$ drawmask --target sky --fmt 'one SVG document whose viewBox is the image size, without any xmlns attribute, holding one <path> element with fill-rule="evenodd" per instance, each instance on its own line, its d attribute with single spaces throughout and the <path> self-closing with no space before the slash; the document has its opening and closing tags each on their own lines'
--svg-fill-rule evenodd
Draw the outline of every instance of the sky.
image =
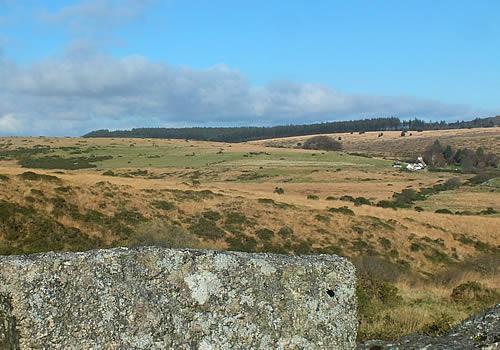
<svg viewBox="0 0 500 350">
<path fill-rule="evenodd" d="M 230 126 L 305 123 L 390 116 L 431 120 L 460 120 L 500 114 L 500 1 L 431 0 L 354 0 L 350 1 L 206 0 L 53 0 L 45 2 L 34 0 L 0 0 L 0 135 L 36 135 L 77 136 L 96 129 L 126 129 L 136 127 Z"/>
</svg>

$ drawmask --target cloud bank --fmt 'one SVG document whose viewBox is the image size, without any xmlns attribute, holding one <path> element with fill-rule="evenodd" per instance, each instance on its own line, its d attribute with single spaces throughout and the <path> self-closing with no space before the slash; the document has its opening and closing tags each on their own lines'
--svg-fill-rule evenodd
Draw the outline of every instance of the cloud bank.
<svg viewBox="0 0 500 350">
<path fill-rule="evenodd" d="M 409 97 L 395 97 L 345 94 L 323 85 L 280 81 L 263 86 L 255 86 L 239 71 L 223 65 L 197 70 L 186 67 L 174 67 L 162 62 L 154 62 L 142 56 L 133 56 L 117 58 L 96 53 L 81 55 L 68 51 L 62 56 L 44 60 L 28 66 L 20 66 L 6 60 L 0 62 L 0 134 L 60 134 L 77 135 L 89 130 L 99 128 L 120 128 L 149 126 L 226 125 L 269 125 L 279 123 L 296 123 L 379 116 L 419 117 L 445 119 L 468 116 L 475 113 L 470 107 L 443 103 Z"/>
</svg>

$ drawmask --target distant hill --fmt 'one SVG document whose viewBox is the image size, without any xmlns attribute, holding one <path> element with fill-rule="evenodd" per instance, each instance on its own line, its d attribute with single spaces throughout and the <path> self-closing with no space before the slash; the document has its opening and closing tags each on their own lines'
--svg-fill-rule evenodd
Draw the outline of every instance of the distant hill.
<svg viewBox="0 0 500 350">
<path fill-rule="evenodd" d="M 408 120 L 401 120 L 395 117 L 387 118 L 377 118 L 357 120 L 328 122 L 312 124 L 296 125 L 285 125 L 269 127 L 201 127 L 179 128 L 136 128 L 129 130 L 121 130 L 111 131 L 107 129 L 92 131 L 82 137 L 147 138 L 186 139 L 206 141 L 233 142 L 241 142 L 273 138 L 344 132 L 355 132 L 401 130 L 436 130 L 465 128 L 492 127 L 500 125 L 500 116 L 495 117 L 479 118 L 469 121 L 445 122 L 427 122 L 418 119 Z"/>
</svg>

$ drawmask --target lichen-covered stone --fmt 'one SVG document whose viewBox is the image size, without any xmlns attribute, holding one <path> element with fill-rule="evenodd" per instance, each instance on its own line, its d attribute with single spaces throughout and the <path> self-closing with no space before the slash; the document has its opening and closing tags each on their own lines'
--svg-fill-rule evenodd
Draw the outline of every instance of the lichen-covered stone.
<svg viewBox="0 0 500 350">
<path fill-rule="evenodd" d="M 280 255 L 188 250 L 176 250 L 148 247 L 149 248 L 99 250 L 82 253 L 54 253 L 0 258 L 0 320 L 5 324 L 0 326 L 0 345 L 23 349 L 305 349 L 354 349 L 357 329 L 354 268 L 347 260 L 336 256 L 317 256 L 289 257 Z"/>
</svg>

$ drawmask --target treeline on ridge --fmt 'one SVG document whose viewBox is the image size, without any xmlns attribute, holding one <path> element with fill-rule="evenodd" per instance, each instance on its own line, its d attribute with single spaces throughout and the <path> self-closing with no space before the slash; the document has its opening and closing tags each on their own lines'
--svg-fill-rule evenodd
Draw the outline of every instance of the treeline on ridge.
<svg viewBox="0 0 500 350">
<path fill-rule="evenodd" d="M 500 116 L 485 118 L 479 118 L 469 121 L 445 122 L 427 122 L 419 119 L 407 120 L 401 120 L 395 117 L 329 122 L 299 125 L 286 125 L 267 127 L 199 127 L 177 128 L 136 128 L 129 130 L 121 130 L 111 131 L 107 129 L 98 130 L 87 133 L 84 137 L 145 138 L 182 139 L 227 142 L 240 142 L 264 139 L 308 135 L 332 133 L 402 130 L 413 130 L 417 131 L 486 127 L 493 127 L 500 124 Z"/>
</svg>

